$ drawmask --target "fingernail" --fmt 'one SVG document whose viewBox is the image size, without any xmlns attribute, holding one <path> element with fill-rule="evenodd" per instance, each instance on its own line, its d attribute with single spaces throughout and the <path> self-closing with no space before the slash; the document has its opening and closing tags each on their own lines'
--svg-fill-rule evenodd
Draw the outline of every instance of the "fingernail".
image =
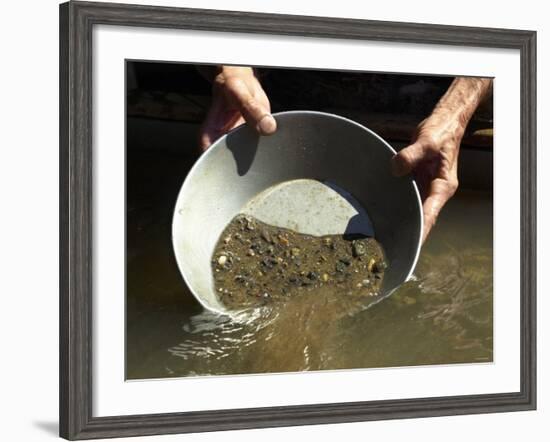
<svg viewBox="0 0 550 442">
<path fill-rule="evenodd" d="M 277 127 L 277 125 L 276 121 L 272 115 L 270 114 L 265 114 L 261 119 L 258 124 L 258 128 L 260 133 L 264 135 L 269 135 L 275 132 Z"/>
</svg>

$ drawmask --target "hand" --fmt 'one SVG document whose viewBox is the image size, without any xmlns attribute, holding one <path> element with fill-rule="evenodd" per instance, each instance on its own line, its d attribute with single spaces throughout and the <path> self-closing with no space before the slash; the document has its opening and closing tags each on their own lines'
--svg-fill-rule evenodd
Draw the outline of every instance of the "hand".
<svg viewBox="0 0 550 442">
<path fill-rule="evenodd" d="M 440 99 L 431 115 L 419 125 L 410 145 L 399 152 L 392 158 L 392 168 L 395 175 L 402 176 L 412 172 L 417 182 L 423 202 L 423 211 L 424 225 L 422 242 L 424 242 L 433 227 L 442 208 L 445 204 L 454 194 L 458 187 L 457 170 L 459 147 L 467 125 L 477 107 L 492 88 L 492 82 L 491 78 L 457 77 L 453 81 L 444 96 Z"/>
<path fill-rule="evenodd" d="M 199 142 L 201 150 L 205 150 L 217 139 L 229 131 L 245 122 L 253 127 L 262 135 L 268 135 L 274 133 L 276 129 L 276 122 L 271 114 L 269 101 L 251 67 L 220 66 L 213 80 L 213 92 L 212 103 L 205 120 L 200 131 Z"/>
<path fill-rule="evenodd" d="M 454 194 L 458 187 L 457 169 L 459 148 L 464 132 L 463 123 L 453 115 L 443 109 L 439 109 L 419 124 L 411 144 L 399 152 L 392 158 L 392 170 L 395 175 L 400 176 L 413 173 L 419 188 L 423 204 L 423 211 L 424 225 L 422 242 L 424 242 L 433 227 L 442 208 L 445 204 Z"/>
</svg>

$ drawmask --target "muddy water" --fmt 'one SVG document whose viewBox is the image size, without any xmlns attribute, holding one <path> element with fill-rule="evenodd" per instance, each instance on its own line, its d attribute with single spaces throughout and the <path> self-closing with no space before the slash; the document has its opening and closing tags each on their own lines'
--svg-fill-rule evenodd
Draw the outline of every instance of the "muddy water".
<svg viewBox="0 0 550 442">
<path fill-rule="evenodd" d="M 423 250 L 413 279 L 388 298 L 366 309 L 356 302 L 348 302 L 331 295 L 296 297 L 282 307 L 267 306 L 244 313 L 232 319 L 203 311 L 187 291 L 174 264 L 169 237 L 171 215 L 169 202 L 176 198 L 167 191 L 165 201 L 148 197 L 159 194 L 155 190 L 133 199 L 129 188 L 127 275 L 127 378 L 134 379 L 186 376 L 255 373 L 436 364 L 485 362 L 492 361 L 492 199 L 489 194 L 460 191 L 445 208 L 438 223 Z"/>
</svg>

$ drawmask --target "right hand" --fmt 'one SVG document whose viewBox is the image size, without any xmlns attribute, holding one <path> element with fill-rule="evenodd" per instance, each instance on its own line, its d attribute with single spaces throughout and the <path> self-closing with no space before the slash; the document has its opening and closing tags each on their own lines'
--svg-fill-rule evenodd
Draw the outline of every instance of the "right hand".
<svg viewBox="0 0 550 442">
<path fill-rule="evenodd" d="M 423 203 L 423 235 L 422 242 L 424 243 L 435 224 L 441 209 L 454 194 L 458 187 L 457 169 L 460 145 L 465 129 L 465 125 L 454 114 L 451 110 L 441 106 L 418 126 L 411 145 L 399 151 L 392 159 L 392 167 L 394 175 L 401 176 L 412 173 L 416 180 Z"/>
<path fill-rule="evenodd" d="M 269 100 L 254 73 L 251 67 L 220 66 L 213 81 L 213 90 L 212 103 L 200 131 L 199 140 L 200 148 L 204 151 L 217 139 L 229 131 L 245 122 L 257 130 L 260 135 L 269 135 L 275 132 L 277 125 L 275 119 L 271 114 Z"/>
</svg>

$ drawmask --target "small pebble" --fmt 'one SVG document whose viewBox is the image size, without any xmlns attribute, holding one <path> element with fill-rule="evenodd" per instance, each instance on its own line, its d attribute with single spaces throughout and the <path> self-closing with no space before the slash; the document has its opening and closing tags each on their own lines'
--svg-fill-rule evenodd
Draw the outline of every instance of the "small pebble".
<svg viewBox="0 0 550 442">
<path fill-rule="evenodd" d="M 307 277 L 311 280 L 318 280 L 319 278 L 319 274 L 317 272 L 311 271 L 307 274 Z"/>
<path fill-rule="evenodd" d="M 376 264 L 376 260 L 373 258 L 371 258 L 368 262 L 367 266 L 367 270 L 370 272 L 373 272 L 375 268 Z"/>
<path fill-rule="evenodd" d="M 227 261 L 227 256 L 223 255 L 221 255 L 218 259 L 218 264 L 221 266 L 225 265 L 225 264 Z"/>
<path fill-rule="evenodd" d="M 283 236 L 282 235 L 278 235 L 279 242 L 283 245 L 286 246 L 290 245 L 289 244 L 289 240 Z"/>
<path fill-rule="evenodd" d="M 346 267 L 346 266 L 342 261 L 338 261 L 335 266 L 335 270 L 340 273 L 345 271 Z"/>
<path fill-rule="evenodd" d="M 387 263 L 384 261 L 379 261 L 378 263 L 377 261 L 374 271 L 377 273 L 382 273 L 387 267 Z"/>
<path fill-rule="evenodd" d="M 352 246 L 353 256 L 358 257 L 364 255 L 366 252 L 366 247 L 364 243 L 356 240 L 357 241 L 353 241 Z"/>
</svg>

